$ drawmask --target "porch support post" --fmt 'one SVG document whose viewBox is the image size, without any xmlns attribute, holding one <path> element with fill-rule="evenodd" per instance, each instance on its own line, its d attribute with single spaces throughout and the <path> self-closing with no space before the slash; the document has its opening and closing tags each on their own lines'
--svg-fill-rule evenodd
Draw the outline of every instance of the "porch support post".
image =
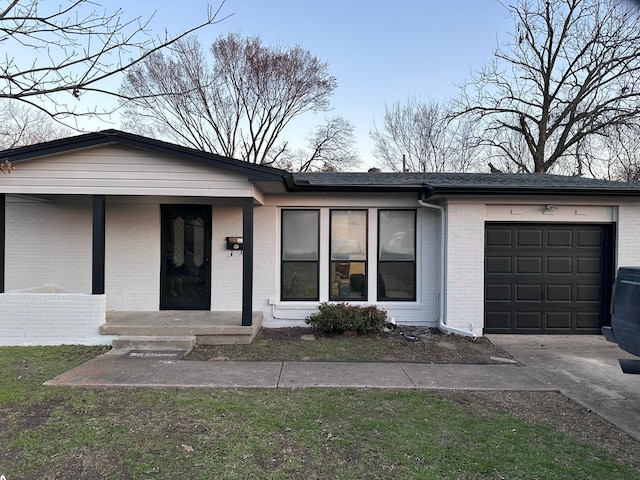
<svg viewBox="0 0 640 480">
<path fill-rule="evenodd" d="M 105 294 L 105 195 L 94 195 L 92 199 L 93 206 L 92 249 L 92 294 Z"/>
<path fill-rule="evenodd" d="M 3 192 L 0 196 L 0 293 L 4 293 L 5 289 L 5 251 L 6 243 L 5 239 L 6 227 L 5 228 L 6 220 L 6 202 L 5 195 Z"/>
<path fill-rule="evenodd" d="M 252 306 L 253 284 L 253 246 L 254 242 L 253 221 L 253 198 L 249 197 L 242 200 L 243 220 L 243 270 L 242 301 L 242 326 L 252 326 Z"/>
</svg>

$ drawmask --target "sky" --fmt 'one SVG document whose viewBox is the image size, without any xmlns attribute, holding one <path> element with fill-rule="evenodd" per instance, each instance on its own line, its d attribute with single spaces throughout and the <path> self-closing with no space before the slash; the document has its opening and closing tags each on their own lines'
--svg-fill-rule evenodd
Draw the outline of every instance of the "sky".
<svg viewBox="0 0 640 480">
<path fill-rule="evenodd" d="M 414 95 L 424 99 L 445 101 L 458 91 L 456 86 L 469 78 L 471 72 L 490 60 L 498 42 L 506 40 L 512 24 L 504 7 L 496 0 L 326 0 L 322 1 L 288 0 L 225 0 L 219 14 L 220 18 L 230 15 L 221 22 L 200 30 L 197 35 L 203 45 L 209 45 L 219 36 L 231 32 L 247 36 L 258 35 L 266 45 L 302 46 L 328 65 L 329 71 L 339 82 L 331 101 L 332 110 L 296 120 L 286 138 L 294 145 L 304 146 L 305 138 L 313 126 L 321 124 L 327 116 L 344 116 L 354 125 L 358 150 L 365 170 L 376 164 L 372 154 L 373 144 L 369 135 L 374 123 L 381 126 L 386 105 L 405 100 Z M 159 0 L 153 3 L 156 12 L 150 26 L 156 34 L 175 34 L 197 23 L 207 11 L 207 0 L 180 0 L 178 10 L 174 1 Z M 131 3 L 122 6 L 125 17 L 148 16 L 154 12 L 143 4 Z M 114 8 L 117 4 L 111 0 L 107 7 Z M 101 128 L 120 128 L 116 124 Z M 215 9 L 220 3 L 210 3 Z"/>
</svg>

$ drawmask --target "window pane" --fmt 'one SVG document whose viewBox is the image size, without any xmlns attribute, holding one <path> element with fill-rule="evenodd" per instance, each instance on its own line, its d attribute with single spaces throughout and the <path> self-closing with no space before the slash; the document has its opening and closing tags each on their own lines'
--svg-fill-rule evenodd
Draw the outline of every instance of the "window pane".
<svg viewBox="0 0 640 480">
<path fill-rule="evenodd" d="M 182 217 L 178 217 L 173 220 L 173 262 L 175 266 L 180 267 L 184 264 L 184 255 L 185 251 L 184 244 L 185 230 L 184 225 L 184 221 Z"/>
<path fill-rule="evenodd" d="M 366 299 L 366 284 L 367 286 L 365 266 L 367 265 L 363 262 L 331 262 L 331 285 L 330 300 L 362 300 Z"/>
<path fill-rule="evenodd" d="M 282 276 L 282 298 L 286 300 L 297 299 L 301 300 L 306 299 L 314 300 L 318 299 L 318 266 L 317 262 L 284 262 Z"/>
<path fill-rule="evenodd" d="M 318 260 L 318 211 L 314 210 L 287 210 L 282 212 L 282 224 L 283 260 Z"/>
<path fill-rule="evenodd" d="M 414 262 L 381 262 L 378 266 L 378 300 L 392 299 L 405 300 L 413 300 L 415 289 Z"/>
<path fill-rule="evenodd" d="M 379 210 L 379 260 L 415 260 L 415 211 L 399 210 Z"/>
<path fill-rule="evenodd" d="M 362 261 L 366 260 L 367 236 L 367 212 L 363 210 L 351 210 L 339 211 L 331 211 L 331 260 L 358 260 Z"/>
</svg>

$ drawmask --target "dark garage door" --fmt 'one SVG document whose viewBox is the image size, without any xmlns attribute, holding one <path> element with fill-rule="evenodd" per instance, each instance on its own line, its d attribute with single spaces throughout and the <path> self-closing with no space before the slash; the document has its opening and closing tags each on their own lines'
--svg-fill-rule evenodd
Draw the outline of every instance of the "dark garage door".
<svg viewBox="0 0 640 480">
<path fill-rule="evenodd" d="M 612 225 L 544 224 L 514 224 L 486 223 L 485 240 L 485 333 L 576 334 L 600 333 L 600 327 L 609 323 L 608 307 L 613 273 L 612 237 L 613 231 Z"/>
</svg>

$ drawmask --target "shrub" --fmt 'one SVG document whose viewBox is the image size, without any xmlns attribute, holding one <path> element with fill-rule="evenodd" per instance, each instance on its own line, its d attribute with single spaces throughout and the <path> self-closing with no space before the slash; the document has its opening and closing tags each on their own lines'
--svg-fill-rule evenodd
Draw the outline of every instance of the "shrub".
<svg viewBox="0 0 640 480">
<path fill-rule="evenodd" d="M 346 331 L 355 331 L 360 334 L 374 333 L 381 332 L 384 328 L 387 317 L 386 311 L 378 309 L 376 306 L 356 306 L 345 303 L 337 303 L 333 304 L 323 303 L 319 307 L 319 312 L 311 315 L 304 322 L 325 333 L 343 333 Z"/>
</svg>

